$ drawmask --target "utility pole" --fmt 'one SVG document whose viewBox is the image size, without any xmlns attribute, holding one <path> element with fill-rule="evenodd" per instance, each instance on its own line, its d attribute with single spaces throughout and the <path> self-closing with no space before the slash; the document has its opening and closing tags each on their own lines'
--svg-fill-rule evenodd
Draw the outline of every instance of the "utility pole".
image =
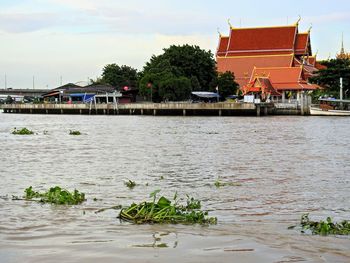
<svg viewBox="0 0 350 263">
<path fill-rule="evenodd" d="M 60 86 L 62 86 L 62 76 L 60 76 Z"/>
<path fill-rule="evenodd" d="M 343 100 L 343 79 L 341 76 L 340 81 L 340 100 Z"/>
<path fill-rule="evenodd" d="M 5 89 L 7 89 L 7 75 L 5 73 Z"/>
<path fill-rule="evenodd" d="M 340 108 L 343 109 L 343 102 L 342 104 L 343 97 L 343 79 L 341 76 L 340 81 L 340 102 L 341 100 L 340 104 Z"/>
<path fill-rule="evenodd" d="M 33 75 L 33 89 L 35 89 L 35 77 Z"/>
</svg>

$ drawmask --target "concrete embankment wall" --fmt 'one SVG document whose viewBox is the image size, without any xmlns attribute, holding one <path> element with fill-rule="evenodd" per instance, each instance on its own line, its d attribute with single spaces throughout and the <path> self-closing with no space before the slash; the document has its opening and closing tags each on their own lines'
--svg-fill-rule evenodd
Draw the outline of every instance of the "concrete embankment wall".
<svg viewBox="0 0 350 263">
<path fill-rule="evenodd" d="M 132 103 L 130 104 L 98 104 L 94 105 L 86 104 L 15 104 L 1 105 L 1 107 L 5 113 L 18 113 L 41 114 L 89 114 L 93 115 L 97 114 L 102 115 L 164 115 L 187 116 L 243 116 L 247 115 L 254 116 L 258 113 L 255 104 L 241 103 Z"/>
</svg>

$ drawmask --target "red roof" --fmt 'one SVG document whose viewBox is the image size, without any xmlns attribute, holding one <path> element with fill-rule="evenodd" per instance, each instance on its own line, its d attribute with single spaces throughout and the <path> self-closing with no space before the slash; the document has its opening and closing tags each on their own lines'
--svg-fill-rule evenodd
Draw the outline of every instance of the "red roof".
<svg viewBox="0 0 350 263">
<path fill-rule="evenodd" d="M 220 36 L 219 43 L 217 51 L 217 56 L 225 56 L 227 51 L 228 41 L 229 43 L 229 37 L 225 36 Z"/>
<path fill-rule="evenodd" d="M 295 45 L 295 54 L 298 55 L 303 55 L 307 53 L 308 44 L 309 38 L 309 33 L 299 33 L 296 38 Z"/>
<path fill-rule="evenodd" d="M 270 80 L 273 85 L 279 83 L 293 83 L 298 82 L 302 80 L 302 67 L 273 67 L 269 68 L 255 68 L 252 75 L 252 79 L 255 76 L 260 76 L 269 77 Z"/>
<path fill-rule="evenodd" d="M 292 64 L 294 56 L 292 53 L 288 55 L 264 56 L 251 56 L 245 57 L 247 56 L 237 57 L 217 57 L 217 63 L 218 71 L 223 73 L 224 72 L 229 71 L 233 72 L 235 76 L 235 80 L 238 82 L 241 87 L 247 83 L 251 77 L 254 67 L 290 67 Z"/>
<path fill-rule="evenodd" d="M 313 66 L 315 66 L 316 62 L 316 57 L 314 56 L 310 56 L 308 59 L 308 63 Z"/>
<path fill-rule="evenodd" d="M 273 52 L 279 52 L 290 53 L 294 51 L 294 47 L 297 30 L 297 25 L 291 26 L 275 27 L 253 28 L 232 28 L 230 34 L 230 39 L 228 45 L 228 51 L 227 55 L 234 56 L 240 56 L 250 54 L 254 54 L 257 52 L 263 52 L 266 54 L 276 54 Z"/>
<path fill-rule="evenodd" d="M 318 88 L 318 86 L 313 84 L 308 84 L 305 79 L 303 73 L 303 67 L 274 67 L 272 68 L 255 68 L 252 74 L 252 78 L 260 77 L 260 76 L 269 78 L 272 85 L 276 90 L 313 90 Z"/>
</svg>

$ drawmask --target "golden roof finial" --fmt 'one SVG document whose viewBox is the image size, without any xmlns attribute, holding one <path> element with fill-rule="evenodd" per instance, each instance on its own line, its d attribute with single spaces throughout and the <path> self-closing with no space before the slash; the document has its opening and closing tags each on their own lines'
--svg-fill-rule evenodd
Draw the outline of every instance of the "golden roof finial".
<svg viewBox="0 0 350 263">
<path fill-rule="evenodd" d="M 231 30 L 233 27 L 230 21 L 230 17 L 227 21 L 230 28 Z"/>
<path fill-rule="evenodd" d="M 344 45 L 344 38 L 343 33 L 342 31 L 342 36 L 341 49 L 340 54 L 343 55 L 345 54 Z"/>
<path fill-rule="evenodd" d="M 219 28 L 220 27 L 217 27 L 217 31 L 220 37 L 222 36 L 220 31 Z"/>
<path fill-rule="evenodd" d="M 309 29 L 308 30 L 309 35 L 313 26 L 311 22 Z"/>
<path fill-rule="evenodd" d="M 298 26 L 300 21 L 301 21 L 301 17 L 302 16 L 298 15 L 299 17 L 295 24 L 295 26 Z"/>
</svg>

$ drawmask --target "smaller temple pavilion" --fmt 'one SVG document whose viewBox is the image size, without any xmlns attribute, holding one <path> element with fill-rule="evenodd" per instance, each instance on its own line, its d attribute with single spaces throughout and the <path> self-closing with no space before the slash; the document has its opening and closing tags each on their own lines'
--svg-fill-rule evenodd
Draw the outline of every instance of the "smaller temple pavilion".
<svg viewBox="0 0 350 263">
<path fill-rule="evenodd" d="M 310 32 L 311 28 L 306 32 L 299 32 L 299 19 L 295 24 L 286 26 L 247 28 L 235 28 L 230 23 L 230 34 L 227 36 L 220 35 L 219 43 L 216 55 L 218 71 L 223 72 L 230 71 L 234 73 L 235 79 L 238 83 L 244 95 L 249 94 L 253 94 L 263 100 L 270 98 L 276 100 L 290 98 L 298 100 L 303 92 L 318 89 L 319 86 L 308 83 L 308 79 L 318 71 L 316 59 L 312 52 Z"/>
</svg>

